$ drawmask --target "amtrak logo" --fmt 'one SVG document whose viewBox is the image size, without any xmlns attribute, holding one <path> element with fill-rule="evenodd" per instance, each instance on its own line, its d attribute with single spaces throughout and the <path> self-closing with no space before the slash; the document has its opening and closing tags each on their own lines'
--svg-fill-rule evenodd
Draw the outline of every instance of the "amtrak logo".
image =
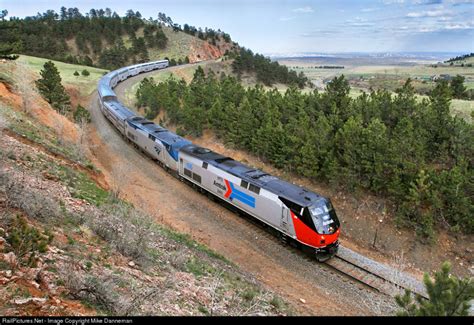
<svg viewBox="0 0 474 325">
<path fill-rule="evenodd" d="M 234 199 L 239 201 L 253 208 L 255 208 L 255 198 L 235 188 L 233 183 L 228 181 L 229 180 L 224 180 L 226 185 L 227 190 L 225 194 L 224 195 L 225 198 L 227 198 L 232 201 Z"/>
</svg>

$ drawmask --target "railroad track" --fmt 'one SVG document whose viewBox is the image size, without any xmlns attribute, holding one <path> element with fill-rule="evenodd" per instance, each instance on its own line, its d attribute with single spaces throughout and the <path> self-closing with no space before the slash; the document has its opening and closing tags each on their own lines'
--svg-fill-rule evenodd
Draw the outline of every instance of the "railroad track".
<svg viewBox="0 0 474 325">
<path fill-rule="evenodd" d="M 356 253 L 353 251 L 342 246 L 341 245 L 338 254 L 331 259 L 325 262 L 330 267 L 375 290 L 393 297 L 404 293 L 406 288 L 415 294 L 423 297 L 427 299 L 428 295 L 424 286 L 421 282 L 409 275 Z"/>
<path fill-rule="evenodd" d="M 346 260 L 336 255 L 336 256 L 325 262 L 325 264 L 351 278 L 357 282 L 361 283 L 366 286 L 372 289 L 388 295 L 393 297 L 398 294 L 403 294 L 403 288 L 398 285 L 393 283 L 378 275 L 365 269 Z"/>
</svg>

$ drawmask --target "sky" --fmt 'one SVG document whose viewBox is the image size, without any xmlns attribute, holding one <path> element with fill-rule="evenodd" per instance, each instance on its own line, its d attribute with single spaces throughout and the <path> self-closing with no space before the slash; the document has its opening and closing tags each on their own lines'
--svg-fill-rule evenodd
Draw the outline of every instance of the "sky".
<svg viewBox="0 0 474 325">
<path fill-rule="evenodd" d="M 139 0 L 130 1 L 118 0 L 91 1 L 49 0 L 0 0 L 0 10 L 7 9 L 9 13 L 7 18 L 13 16 L 20 17 L 31 16 L 49 9 L 59 12 L 61 6 L 79 8 L 84 15 L 92 8 L 109 8 L 123 16 L 128 9 L 138 10 L 144 18 L 152 17 L 156 20 L 158 12 L 164 12 L 177 23 L 223 30 L 231 35 L 232 39 L 256 52 L 268 55 L 274 54 L 356 52 L 445 52 L 468 53 L 474 52 L 474 0 L 282 0 L 157 0 L 153 1 Z"/>
</svg>

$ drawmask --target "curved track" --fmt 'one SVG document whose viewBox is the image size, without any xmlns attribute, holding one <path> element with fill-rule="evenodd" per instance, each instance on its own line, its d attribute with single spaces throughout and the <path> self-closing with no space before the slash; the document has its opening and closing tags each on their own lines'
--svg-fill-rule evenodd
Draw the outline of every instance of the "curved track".
<svg viewBox="0 0 474 325">
<path fill-rule="evenodd" d="M 356 285 L 345 275 L 311 259 L 304 253 L 287 246 L 279 245 L 275 237 L 244 218 L 239 218 L 233 213 L 196 192 L 170 175 L 149 159 L 145 157 L 125 142 L 104 117 L 98 107 L 96 94 L 90 104 L 93 126 L 89 138 L 94 161 L 104 173 L 110 183 L 118 182 L 123 197 L 145 210 L 160 222 L 180 231 L 190 234 L 193 238 L 207 245 L 238 265 L 244 270 L 252 274 L 263 283 L 286 298 L 295 305 L 299 313 L 306 315 L 391 315 L 396 307 L 392 298 L 361 284 Z M 161 71 L 139 75 L 123 82 L 114 89 L 122 101 L 126 90 L 132 83 Z M 301 303 L 302 298 L 306 303 Z M 175 67 L 166 70 L 179 68 Z"/>
</svg>

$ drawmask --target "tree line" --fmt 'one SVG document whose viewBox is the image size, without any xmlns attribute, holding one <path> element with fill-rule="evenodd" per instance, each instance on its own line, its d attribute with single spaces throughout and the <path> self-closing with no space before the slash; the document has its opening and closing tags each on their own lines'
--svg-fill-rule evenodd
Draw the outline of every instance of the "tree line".
<svg viewBox="0 0 474 325">
<path fill-rule="evenodd" d="M 295 87 L 291 87 L 283 94 L 275 89 L 267 91 L 259 85 L 245 89 L 235 77 L 222 75 L 219 79 L 211 71 L 207 76 L 199 66 L 190 84 L 171 78 L 157 85 L 152 79 L 144 79 L 137 90 L 138 106 L 146 107 L 146 118 L 155 118 L 161 109 L 165 110 L 169 121 L 179 126 L 178 133 L 200 136 L 205 128 L 211 129 L 227 144 L 247 150 L 278 167 L 318 181 L 323 181 L 349 190 L 364 189 L 387 198 L 392 201 L 397 223 L 414 227 L 421 238 L 434 239 L 436 226 L 445 226 L 454 231 L 474 233 L 474 213 L 473 194 L 474 130 L 472 125 L 459 118 L 450 115 L 451 92 L 447 82 L 440 81 L 430 94 L 429 99 L 417 100 L 410 79 L 393 94 L 385 90 L 373 91 L 352 99 L 349 95 L 350 87 L 344 76 L 334 78 L 326 87 L 325 92 L 302 93 Z"/>
<path fill-rule="evenodd" d="M 8 20 L 4 19 L 8 14 L 7 10 L 0 11 L 0 55 L 5 56 L 14 53 L 24 54 L 77 64 L 113 69 L 132 63 L 144 62 L 149 60 L 149 49 L 165 49 L 169 40 L 163 30 L 163 26 L 172 26 L 174 31 L 183 31 L 180 26 L 172 22 L 171 18 L 162 13 L 158 13 L 158 19 L 144 19 L 139 11 L 128 10 L 124 17 L 120 16 L 109 8 L 103 9 L 91 9 L 88 13 L 82 14 L 78 8 L 71 8 L 61 7 L 59 14 L 52 10 L 22 19 L 13 16 Z M 206 28 L 204 34 L 199 28 L 197 37 L 214 42 L 221 38 L 230 42 L 230 37 L 225 33 Z M 75 47 L 80 55 L 72 55 Z M 128 37 L 130 45 L 126 46 L 124 42 Z M 143 28 L 143 37 L 138 33 Z M 186 32 L 193 34 L 188 28 Z"/>
<path fill-rule="evenodd" d="M 474 57 L 474 53 L 468 53 L 470 54 L 466 54 L 461 56 L 457 56 L 453 58 L 451 58 L 445 61 L 447 63 L 458 61 L 461 61 L 467 59 L 471 57 Z"/>
<path fill-rule="evenodd" d="M 260 54 L 255 54 L 249 49 L 241 48 L 239 54 L 231 54 L 230 57 L 235 59 L 232 64 L 233 72 L 240 76 L 245 72 L 255 72 L 257 81 L 269 86 L 271 86 L 276 83 L 280 83 L 289 85 L 293 84 L 303 89 L 306 85 L 311 85 L 309 80 L 302 71 L 298 74 L 294 71 L 283 65 L 280 65 L 277 61 L 272 61 L 268 58 Z"/>
</svg>

